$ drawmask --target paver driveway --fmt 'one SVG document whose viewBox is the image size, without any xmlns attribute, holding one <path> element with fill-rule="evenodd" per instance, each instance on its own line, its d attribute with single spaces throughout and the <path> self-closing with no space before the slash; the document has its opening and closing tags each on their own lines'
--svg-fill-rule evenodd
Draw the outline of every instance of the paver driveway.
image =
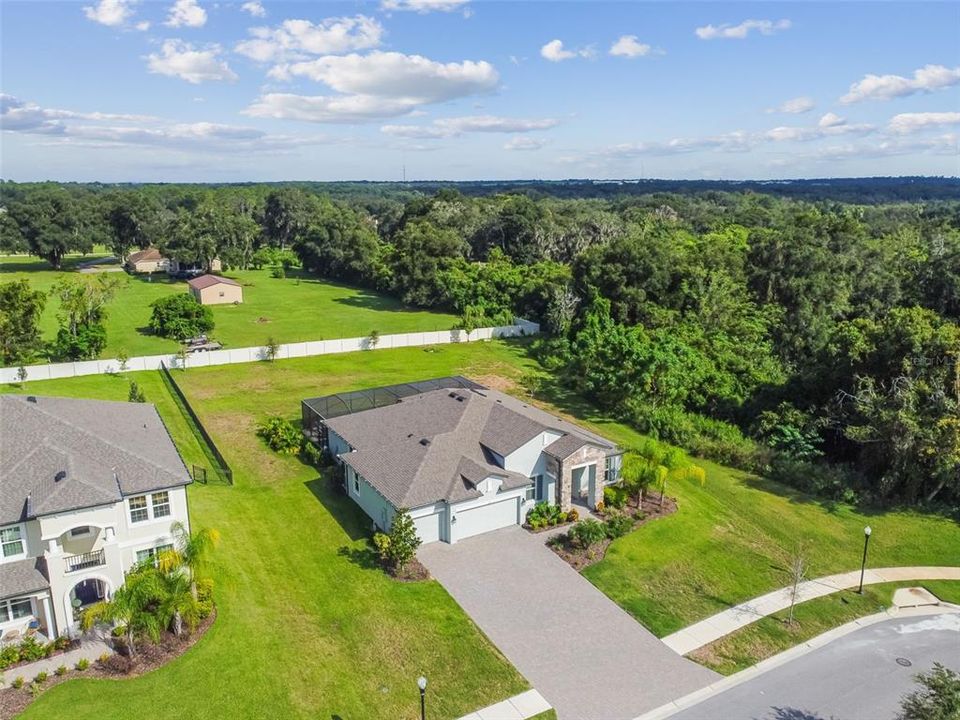
<svg viewBox="0 0 960 720">
<path fill-rule="evenodd" d="M 516 526 L 470 538 L 454 545 L 438 542 L 420 548 L 418 557 L 505 655 L 557 711 L 560 720 L 627 720 L 720 679 L 716 674 L 677 655 L 545 546 L 543 535 L 535 536 Z"/>
</svg>

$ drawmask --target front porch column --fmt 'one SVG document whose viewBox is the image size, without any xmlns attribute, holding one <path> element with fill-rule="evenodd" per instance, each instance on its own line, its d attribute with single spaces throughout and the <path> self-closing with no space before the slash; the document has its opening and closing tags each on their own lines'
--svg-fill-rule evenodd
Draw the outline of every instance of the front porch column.
<svg viewBox="0 0 960 720">
<path fill-rule="evenodd" d="M 557 474 L 557 496 L 560 509 L 566 512 L 570 510 L 572 506 L 572 473 L 566 462 L 559 462 L 559 471 Z"/>
<path fill-rule="evenodd" d="M 47 634 L 50 639 L 56 639 L 59 635 L 56 619 L 53 613 L 49 595 L 43 597 L 41 602 L 45 621 Z"/>
</svg>

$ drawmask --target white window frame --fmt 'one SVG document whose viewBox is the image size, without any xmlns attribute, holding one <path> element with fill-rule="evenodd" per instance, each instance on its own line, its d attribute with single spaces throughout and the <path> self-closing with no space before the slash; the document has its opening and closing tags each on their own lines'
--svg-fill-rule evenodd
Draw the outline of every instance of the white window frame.
<svg viewBox="0 0 960 720">
<path fill-rule="evenodd" d="M 150 520 L 150 505 L 148 495 L 145 494 L 131 497 L 127 499 L 128 514 L 129 522 L 133 525 L 141 524 Z M 143 506 L 133 507 L 133 502 L 143 500 Z M 134 517 L 134 512 L 139 513 L 144 513 L 144 517 Z"/>
<path fill-rule="evenodd" d="M 146 523 L 164 520 L 172 516 L 172 500 L 169 490 L 163 490 L 152 493 L 146 493 L 128 497 L 127 501 L 128 520 L 131 526 L 138 526 Z M 145 501 L 145 507 L 139 508 L 131 508 L 131 502 L 141 498 Z M 165 503 L 154 503 L 154 497 L 161 494 L 167 494 L 167 499 Z M 166 506 L 168 510 L 168 514 L 157 516 L 155 512 L 156 507 L 164 507 Z M 146 517 L 139 519 L 134 519 L 132 513 L 136 511 L 146 511 Z"/>
<path fill-rule="evenodd" d="M 160 491 L 151 494 L 150 498 L 151 512 L 152 517 L 159 518 L 170 517 L 172 513 L 172 505 L 169 491 Z M 162 514 L 157 514 L 158 508 L 164 508 L 165 506 L 166 512 Z M 158 496 L 165 496 L 165 500 L 161 502 L 156 501 Z"/>
<path fill-rule="evenodd" d="M 29 617 L 35 617 L 35 613 L 34 604 L 31 598 L 27 597 L 25 598 L 15 598 L 0 601 L 0 624 L 11 623 L 24 620 Z M 29 612 L 25 615 L 18 617 L 13 617 L 13 604 L 23 604 L 25 601 L 29 606 Z"/>
<path fill-rule="evenodd" d="M 168 550 L 173 550 L 174 546 L 173 543 L 163 543 L 154 547 L 143 548 L 134 551 L 135 564 L 139 565 L 149 559 L 156 565 L 157 559 L 159 553 Z M 146 553 L 143 558 L 140 557 L 141 553 Z"/>
<path fill-rule="evenodd" d="M 13 530 L 17 532 L 18 537 L 12 540 L 0 540 L 0 563 L 13 561 L 27 557 L 27 548 L 25 527 L 23 523 L 16 524 L 0 527 L 0 532 Z M 7 554 L 5 546 L 14 544 L 15 543 L 20 543 L 20 553 L 15 553 Z"/>
</svg>

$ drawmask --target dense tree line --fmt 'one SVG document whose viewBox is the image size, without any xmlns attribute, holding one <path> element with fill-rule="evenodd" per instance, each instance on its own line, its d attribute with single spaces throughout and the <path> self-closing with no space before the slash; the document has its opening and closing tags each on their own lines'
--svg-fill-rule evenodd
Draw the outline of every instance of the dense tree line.
<svg viewBox="0 0 960 720">
<path fill-rule="evenodd" d="M 279 276 L 296 265 L 312 273 L 389 292 L 410 304 L 454 310 L 467 328 L 523 315 L 541 322 L 552 334 L 539 348 L 546 366 L 605 410 L 664 440 L 834 497 L 960 506 L 960 209 L 955 184 L 935 179 L 897 184 L 877 181 L 839 182 L 837 196 L 865 202 L 783 198 L 771 191 L 627 192 L 564 198 L 575 185 L 523 187 L 520 192 L 482 192 L 467 183 L 422 194 L 415 187 L 366 184 L 315 186 L 75 186 L 3 184 L 2 247 L 29 252 L 57 266 L 66 252 L 84 252 L 102 241 L 121 256 L 148 244 L 189 263 L 206 264 L 216 256 L 229 268 L 274 266 Z M 20 288 L 7 291 L 21 299 L 22 311 L 4 321 L 19 334 L 41 302 Z M 907 197 L 923 188 L 948 199 L 870 204 L 876 196 Z"/>
</svg>

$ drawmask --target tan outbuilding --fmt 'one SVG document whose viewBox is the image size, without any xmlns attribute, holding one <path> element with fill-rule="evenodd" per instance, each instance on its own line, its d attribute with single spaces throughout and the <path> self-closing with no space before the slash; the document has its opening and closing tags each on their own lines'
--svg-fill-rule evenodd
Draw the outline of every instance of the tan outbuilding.
<svg viewBox="0 0 960 720">
<path fill-rule="evenodd" d="M 162 255 L 158 249 L 150 247 L 133 253 L 129 255 L 126 261 L 126 266 L 129 271 L 135 273 L 141 273 L 164 272 L 168 270 L 169 266 L 169 262 L 167 258 Z"/>
<path fill-rule="evenodd" d="M 188 281 L 191 294 L 203 305 L 238 303 L 243 303 L 243 295 L 242 286 L 234 280 L 214 275 L 207 274 Z"/>
</svg>

